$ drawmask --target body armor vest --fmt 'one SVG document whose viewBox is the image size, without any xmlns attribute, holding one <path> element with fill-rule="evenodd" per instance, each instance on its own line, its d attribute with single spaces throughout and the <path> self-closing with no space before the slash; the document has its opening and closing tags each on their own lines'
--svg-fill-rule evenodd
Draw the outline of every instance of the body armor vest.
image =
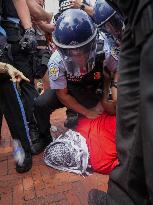
<svg viewBox="0 0 153 205">
<path fill-rule="evenodd" d="M 94 69 L 90 72 L 84 75 L 85 76 L 78 77 L 67 75 L 67 86 L 69 94 L 73 96 L 78 102 L 87 108 L 91 108 L 97 105 L 97 104 L 101 98 L 103 93 L 103 84 L 104 80 L 103 71 L 103 60 L 102 56 L 97 56 L 97 57 Z"/>
<path fill-rule="evenodd" d="M 97 85 L 102 81 L 103 77 L 103 65 L 104 55 L 103 53 L 101 54 L 96 56 L 95 62 L 95 66 L 93 70 L 88 73 L 84 75 L 74 76 L 72 73 L 71 75 L 67 73 L 66 75 L 68 84 L 68 87 L 72 85 L 77 86 L 85 87 L 89 85 Z"/>
</svg>

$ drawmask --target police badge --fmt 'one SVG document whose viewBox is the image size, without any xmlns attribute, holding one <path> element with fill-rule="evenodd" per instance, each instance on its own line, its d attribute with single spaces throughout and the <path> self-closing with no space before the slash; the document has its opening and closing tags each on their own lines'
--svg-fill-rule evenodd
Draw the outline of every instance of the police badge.
<svg viewBox="0 0 153 205">
<path fill-rule="evenodd" d="M 59 69 L 60 68 L 51 66 L 49 70 L 49 74 L 52 80 L 57 80 L 57 79 L 59 75 Z"/>
</svg>

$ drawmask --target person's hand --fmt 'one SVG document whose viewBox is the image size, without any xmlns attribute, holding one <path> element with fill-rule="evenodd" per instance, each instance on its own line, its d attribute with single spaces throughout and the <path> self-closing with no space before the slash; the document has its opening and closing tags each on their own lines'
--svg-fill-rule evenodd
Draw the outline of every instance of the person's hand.
<svg viewBox="0 0 153 205">
<path fill-rule="evenodd" d="M 94 119 L 100 116 L 102 112 L 101 111 L 91 110 L 93 109 L 88 109 L 88 110 L 85 116 L 89 119 Z"/>
<path fill-rule="evenodd" d="M 80 8 L 80 5 L 78 1 L 76 0 L 71 0 L 70 3 L 71 8 L 75 8 L 76 9 Z"/>
<path fill-rule="evenodd" d="M 37 42 L 35 34 L 35 30 L 32 28 L 28 28 L 30 29 L 26 29 L 25 32 L 24 36 L 22 37 L 19 43 L 21 47 L 21 49 L 29 52 L 34 51 L 35 51 L 37 46 Z"/>
<path fill-rule="evenodd" d="M 15 82 L 19 83 L 21 80 L 26 80 L 24 81 L 30 82 L 29 79 L 24 76 L 22 72 L 18 71 L 17 69 L 12 66 L 8 64 L 7 63 L 7 67 L 8 71 L 7 71 L 10 76 L 12 81 Z"/>
<path fill-rule="evenodd" d="M 109 101 L 105 99 L 103 100 L 102 101 L 102 105 L 104 109 L 104 111 L 111 115 L 115 115 L 116 113 L 116 103 L 115 102 L 111 100 L 111 102 L 109 99 Z"/>
</svg>

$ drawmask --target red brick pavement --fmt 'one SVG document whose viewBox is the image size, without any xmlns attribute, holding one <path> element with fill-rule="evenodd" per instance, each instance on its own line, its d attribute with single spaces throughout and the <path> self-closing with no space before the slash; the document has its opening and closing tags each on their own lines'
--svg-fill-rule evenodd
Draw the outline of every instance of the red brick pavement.
<svg viewBox="0 0 153 205">
<path fill-rule="evenodd" d="M 42 159 L 42 154 L 33 157 L 33 166 L 31 170 L 27 173 L 21 174 L 16 173 L 15 166 L 12 155 L 11 138 L 5 121 L 3 122 L 2 137 L 0 144 L 0 205 L 87 205 L 87 199 L 88 193 L 91 188 L 97 188 L 105 191 L 107 190 L 108 176 L 106 176 L 95 173 L 92 175 L 85 178 L 74 174 L 63 172 L 58 171 L 48 167 L 45 165 Z M 55 134 L 59 135 L 59 132 L 64 131 L 63 122 L 65 118 L 65 109 L 59 109 L 58 111 L 54 112 L 51 118 L 54 125 L 58 126 L 58 132 Z"/>
</svg>

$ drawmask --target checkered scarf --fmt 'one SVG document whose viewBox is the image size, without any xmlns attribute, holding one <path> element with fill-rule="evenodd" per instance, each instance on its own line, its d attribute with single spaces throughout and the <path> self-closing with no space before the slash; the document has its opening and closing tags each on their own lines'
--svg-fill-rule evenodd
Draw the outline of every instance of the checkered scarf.
<svg viewBox="0 0 153 205">
<path fill-rule="evenodd" d="M 88 166 L 88 161 L 89 157 L 88 148 L 86 142 L 86 140 L 77 132 L 70 130 L 68 130 L 65 134 L 61 135 L 45 149 L 44 154 L 44 160 L 47 165 L 59 170 L 64 171 L 72 172 L 78 174 L 88 174 L 86 170 Z"/>
<path fill-rule="evenodd" d="M 62 12 L 72 7 L 71 6 L 70 0 L 66 0 L 64 1 L 60 4 L 60 11 Z"/>
</svg>

